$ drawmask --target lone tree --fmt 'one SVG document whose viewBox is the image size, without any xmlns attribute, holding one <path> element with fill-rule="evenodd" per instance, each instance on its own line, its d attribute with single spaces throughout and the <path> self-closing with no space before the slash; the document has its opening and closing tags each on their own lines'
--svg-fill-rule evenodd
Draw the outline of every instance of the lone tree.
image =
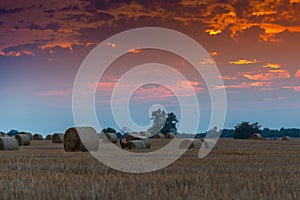
<svg viewBox="0 0 300 200">
<path fill-rule="evenodd" d="M 166 133 L 171 132 L 175 134 L 177 134 L 177 130 L 176 125 L 178 122 L 178 120 L 175 114 L 171 112 L 172 113 L 168 113 L 165 124 L 164 125 L 161 131 L 161 133 L 165 134 Z"/>
<path fill-rule="evenodd" d="M 243 122 L 235 126 L 234 135 L 234 139 L 249 139 L 252 135 L 254 133 L 259 133 L 261 125 L 257 122 L 251 124 L 248 122 L 243 121 Z"/>
<path fill-rule="evenodd" d="M 152 117 L 149 119 L 153 120 L 153 124 L 151 128 L 148 129 L 149 132 L 151 132 L 151 134 L 155 134 L 161 131 L 164 126 L 164 125 L 166 121 L 166 112 L 163 110 L 159 109 L 157 110 L 152 112 Z"/>
</svg>

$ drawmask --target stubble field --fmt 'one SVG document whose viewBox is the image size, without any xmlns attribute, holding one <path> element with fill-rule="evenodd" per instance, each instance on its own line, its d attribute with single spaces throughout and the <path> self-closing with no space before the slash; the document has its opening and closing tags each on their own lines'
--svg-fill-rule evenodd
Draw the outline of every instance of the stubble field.
<svg viewBox="0 0 300 200">
<path fill-rule="evenodd" d="M 132 174 L 119 172 L 109 168 L 98 161 L 87 152 L 64 152 L 63 144 L 54 144 L 50 141 L 32 141 L 30 146 L 23 147 L 18 151 L 0 151 L 0 199 L 154 199 L 258 199 L 300 199 L 300 141 L 294 140 L 286 141 L 264 140 L 244 140 L 220 139 L 218 143 L 219 148 L 214 150 L 206 157 L 200 160 L 197 156 L 198 150 L 189 150 L 178 160 L 166 168 L 155 172 L 143 174 Z M 169 141 L 162 139 L 152 139 L 152 147 L 156 148 Z"/>
</svg>

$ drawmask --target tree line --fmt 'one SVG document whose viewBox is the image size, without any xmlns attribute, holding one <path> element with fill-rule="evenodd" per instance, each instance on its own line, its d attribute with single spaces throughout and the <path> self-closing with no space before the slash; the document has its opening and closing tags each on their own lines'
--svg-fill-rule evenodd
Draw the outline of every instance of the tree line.
<svg viewBox="0 0 300 200">
<path fill-rule="evenodd" d="M 295 137 L 300 137 L 300 129 L 298 128 L 285 128 L 283 127 L 279 129 L 275 129 L 265 128 L 261 129 L 261 125 L 258 122 L 252 123 L 244 121 L 234 127 L 234 129 L 223 129 L 218 131 L 218 135 L 219 133 L 221 138 L 231 138 L 242 139 L 246 139 L 250 138 L 253 133 L 257 133 L 261 134 L 262 137 L 267 138 L 279 138 L 284 136 Z M 216 128 L 214 130 L 212 129 L 203 133 L 198 133 L 196 137 L 202 138 L 209 134 L 209 135 L 215 131 L 217 131 Z"/>
</svg>

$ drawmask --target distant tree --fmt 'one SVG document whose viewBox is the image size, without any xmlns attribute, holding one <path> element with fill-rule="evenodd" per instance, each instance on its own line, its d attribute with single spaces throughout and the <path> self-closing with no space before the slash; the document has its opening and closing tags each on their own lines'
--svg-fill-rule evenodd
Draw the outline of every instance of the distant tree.
<svg viewBox="0 0 300 200">
<path fill-rule="evenodd" d="M 259 133 L 261 125 L 260 126 L 258 122 L 256 122 L 252 124 L 248 123 L 250 122 L 243 122 L 235 126 L 234 134 L 234 138 L 237 139 L 249 139 L 253 133 Z"/>
<path fill-rule="evenodd" d="M 168 113 L 165 124 L 164 125 L 161 131 L 160 132 L 164 134 L 170 132 L 175 133 L 173 134 L 177 134 L 177 130 L 176 125 L 178 122 L 178 120 L 175 114 L 171 112 L 172 113 Z"/>
<path fill-rule="evenodd" d="M 153 120 L 153 124 L 151 128 L 148 129 L 149 132 L 151 132 L 151 134 L 155 134 L 161 131 L 163 128 L 165 124 L 166 120 L 166 112 L 163 110 L 159 109 L 157 110 L 152 112 L 152 117 L 149 119 Z"/>
<path fill-rule="evenodd" d="M 206 136 L 211 138 L 218 137 L 220 134 L 220 132 L 219 132 L 217 127 L 215 125 L 215 127 L 207 131 Z"/>
<path fill-rule="evenodd" d="M 219 132 L 221 132 L 220 137 L 223 138 L 233 138 L 234 136 L 234 129 L 223 129 Z"/>
<path fill-rule="evenodd" d="M 206 136 L 206 132 L 204 133 L 197 133 L 195 136 L 196 139 L 203 138 Z"/>
<path fill-rule="evenodd" d="M 283 134 L 285 133 L 285 131 L 284 127 L 281 127 L 280 129 L 280 133 Z"/>
<path fill-rule="evenodd" d="M 106 133 L 116 133 L 116 130 L 113 128 L 109 127 L 101 130 L 103 131 L 101 132 Z"/>
<path fill-rule="evenodd" d="M 10 130 L 7 134 L 7 135 L 12 136 L 14 136 L 19 133 L 17 130 L 12 130 L 14 129 Z"/>
</svg>

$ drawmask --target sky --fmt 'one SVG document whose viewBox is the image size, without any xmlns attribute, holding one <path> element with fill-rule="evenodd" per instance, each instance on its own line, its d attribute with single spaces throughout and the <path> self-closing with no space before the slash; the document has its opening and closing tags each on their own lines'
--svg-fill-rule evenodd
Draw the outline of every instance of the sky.
<svg viewBox="0 0 300 200">
<path fill-rule="evenodd" d="M 185 0 L 163 1 L 135 1 L 83 0 L 61 1 L 45 0 L 8 1 L 0 0 L 0 131 L 7 132 L 12 129 L 44 134 L 62 132 L 74 125 L 72 110 L 72 91 L 77 72 L 87 55 L 100 43 L 110 37 L 123 31 L 144 27 L 160 27 L 175 30 L 187 35 L 202 45 L 210 55 L 220 72 L 224 85 L 214 86 L 216 90 L 225 89 L 227 98 L 227 110 L 224 128 L 231 128 L 243 121 L 258 122 L 264 127 L 274 128 L 289 127 L 299 128 L 300 96 L 300 0 L 281 1 L 275 0 L 258 1 L 242 0 L 205 0 L 201 1 Z M 198 131 L 205 131 L 211 115 L 209 92 L 202 77 L 196 74 L 191 65 L 185 60 L 169 52 L 150 49 L 132 49 L 109 66 L 97 84 L 95 104 L 101 127 L 111 126 L 118 129 L 127 124 L 116 126 L 110 106 L 112 92 L 121 76 L 136 66 L 146 63 L 159 62 L 175 69 L 186 77 L 187 81 L 169 83 L 184 94 L 190 85 L 197 95 L 200 104 L 201 116 Z M 137 124 L 144 125 L 149 124 L 149 108 L 155 104 L 162 104 L 168 112 L 174 112 L 180 120 L 180 107 L 176 96 L 169 88 L 156 84 L 142 86 L 133 93 L 129 105 L 132 118 Z M 154 72 L 155 76 L 162 79 L 168 75 Z M 113 48 L 119 44 L 107 43 Z"/>
</svg>

